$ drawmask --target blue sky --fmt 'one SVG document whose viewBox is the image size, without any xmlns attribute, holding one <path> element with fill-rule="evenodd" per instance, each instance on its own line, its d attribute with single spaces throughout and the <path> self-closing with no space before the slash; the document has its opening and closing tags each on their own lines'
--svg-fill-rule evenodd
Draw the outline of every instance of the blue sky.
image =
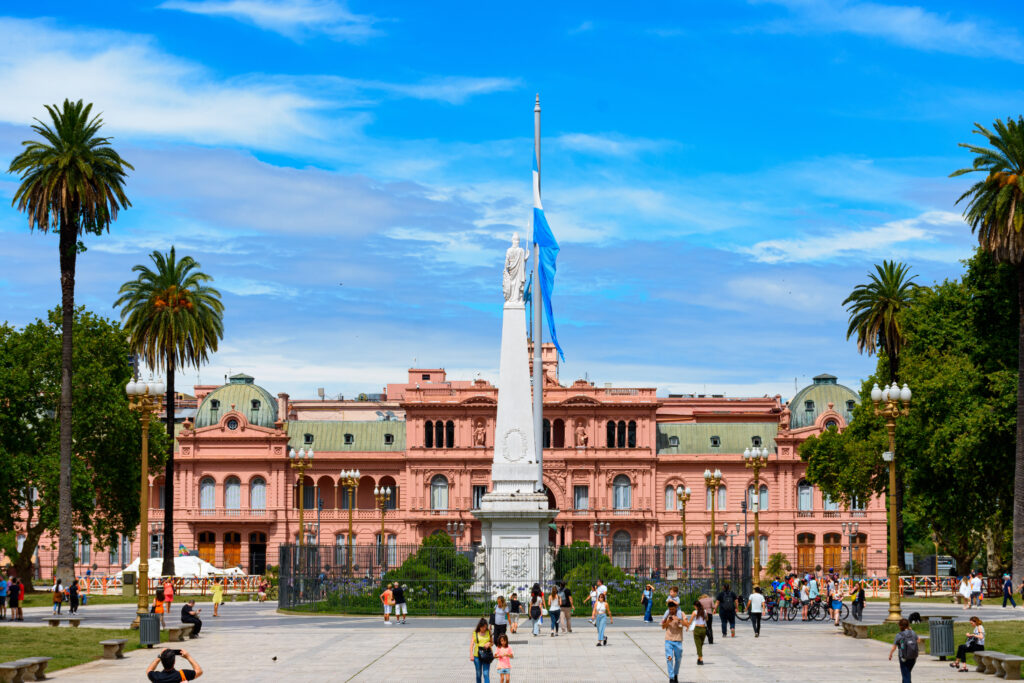
<svg viewBox="0 0 1024 683">
<path fill-rule="evenodd" d="M 844 297 L 882 258 L 906 259 L 924 283 L 957 275 L 974 242 L 954 203 L 969 180 L 946 177 L 969 160 L 956 143 L 970 140 L 972 124 L 1024 113 L 1022 11 L 1018 2 L 897 4 L 833 0 L 788 0 L 640 3 L 376 3 L 321 0 L 161 0 L 87 5 L 75 2 L 6 3 L 0 23 L 0 159 L 5 169 L 43 105 L 71 97 L 94 102 L 122 155 L 136 167 L 127 187 L 134 205 L 79 258 L 77 301 L 106 315 L 131 266 L 172 245 L 198 259 L 225 295 L 226 333 L 220 350 L 199 375 L 204 384 L 244 370 L 270 389 L 300 396 L 375 391 L 413 365 L 447 368 L 451 376 L 497 378 L 501 260 L 512 231 L 525 232 L 529 216 L 534 94 L 543 101 L 543 202 L 561 249 L 554 304 L 566 360 L 560 376 L 679 390 L 792 396 L 794 384 L 826 371 L 854 387 L 874 366 L 845 339 Z M 9 206 L 17 178 L 0 174 L 0 318 L 21 325 L 60 303 L 56 237 L 28 232 L 26 218 Z"/>
</svg>

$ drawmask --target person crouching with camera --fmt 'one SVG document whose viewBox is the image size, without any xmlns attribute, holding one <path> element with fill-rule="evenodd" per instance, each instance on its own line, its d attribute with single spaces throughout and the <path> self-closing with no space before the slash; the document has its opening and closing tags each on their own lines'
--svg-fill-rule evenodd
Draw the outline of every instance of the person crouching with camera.
<svg viewBox="0 0 1024 683">
<path fill-rule="evenodd" d="M 164 649 L 155 660 L 151 663 L 147 669 L 148 680 L 154 683 L 178 683 L 195 679 L 201 676 L 203 672 L 201 668 L 187 651 L 179 649 Z M 184 658 L 194 668 L 190 669 L 175 669 L 175 660 L 178 655 Z M 163 670 L 156 672 L 157 664 L 163 664 Z"/>
</svg>

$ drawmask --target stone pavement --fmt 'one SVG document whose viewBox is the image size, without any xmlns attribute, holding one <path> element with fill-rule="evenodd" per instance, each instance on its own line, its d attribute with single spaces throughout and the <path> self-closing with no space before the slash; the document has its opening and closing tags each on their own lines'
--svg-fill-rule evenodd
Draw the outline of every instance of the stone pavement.
<svg viewBox="0 0 1024 683">
<path fill-rule="evenodd" d="M 182 644 L 204 667 L 203 681 L 229 682 L 238 681 L 473 681 L 474 672 L 468 656 L 473 619 L 411 618 L 408 625 L 384 626 L 379 618 L 361 617 L 288 616 L 276 614 L 273 604 L 227 603 L 218 619 L 207 616 L 201 638 Z M 876 641 L 847 639 L 828 624 L 765 623 L 760 639 L 754 639 L 749 624 L 738 622 L 737 638 L 717 639 L 715 645 L 705 646 L 705 666 L 697 667 L 693 639 L 686 633 L 680 681 L 899 681 L 898 664 L 887 661 L 888 645 Z M 534 639 L 526 628 L 513 637 L 513 681 L 666 681 L 662 631 L 655 625 L 646 625 L 638 618 L 622 618 L 608 628 L 609 647 L 596 648 L 596 632 L 585 619 L 574 619 L 575 632 L 551 639 L 546 632 Z M 144 681 L 143 671 L 158 649 L 133 651 L 122 661 L 100 661 L 54 673 L 53 680 L 122 683 Z M 946 681 L 982 679 L 979 674 L 956 674 L 947 664 L 923 655 L 914 673 L 917 680 Z M 131 605 L 92 607 L 88 624 L 96 626 L 123 625 L 131 619 Z M 493 682 L 499 680 L 492 666 Z M 997 616 L 1016 616 L 1008 611 Z"/>
</svg>

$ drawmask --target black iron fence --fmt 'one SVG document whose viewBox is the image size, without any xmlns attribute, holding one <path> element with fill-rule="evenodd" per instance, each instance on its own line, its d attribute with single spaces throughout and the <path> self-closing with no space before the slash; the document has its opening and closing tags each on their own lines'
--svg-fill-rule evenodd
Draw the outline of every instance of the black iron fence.
<svg viewBox="0 0 1024 683">
<path fill-rule="evenodd" d="M 618 546 L 602 548 L 582 545 L 541 548 L 532 547 L 490 548 L 426 543 L 418 546 L 323 546 L 286 544 L 279 547 L 280 570 L 279 607 L 292 610 L 373 614 L 382 612 L 380 596 L 385 584 L 400 583 L 411 615 L 473 615 L 489 613 L 495 596 L 517 593 L 524 602 L 535 583 L 547 590 L 554 584 L 563 583 L 571 590 L 577 613 L 590 612 L 584 600 L 599 578 L 608 588 L 608 599 L 616 613 L 640 613 L 641 595 L 646 583 L 655 587 L 655 604 L 662 604 L 670 586 L 679 586 L 685 606 L 701 593 L 715 594 L 726 581 L 742 596 L 751 591 L 751 550 L 742 546 L 719 547 L 713 555 L 709 547 Z"/>
</svg>

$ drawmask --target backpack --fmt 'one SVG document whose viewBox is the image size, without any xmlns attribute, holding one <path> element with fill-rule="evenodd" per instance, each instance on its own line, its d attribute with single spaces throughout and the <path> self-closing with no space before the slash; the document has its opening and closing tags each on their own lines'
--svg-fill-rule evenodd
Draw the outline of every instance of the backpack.
<svg viewBox="0 0 1024 683">
<path fill-rule="evenodd" d="M 919 654 L 918 639 L 915 633 L 913 638 L 905 637 L 901 638 L 900 656 L 903 661 L 912 661 L 917 659 Z"/>
</svg>

